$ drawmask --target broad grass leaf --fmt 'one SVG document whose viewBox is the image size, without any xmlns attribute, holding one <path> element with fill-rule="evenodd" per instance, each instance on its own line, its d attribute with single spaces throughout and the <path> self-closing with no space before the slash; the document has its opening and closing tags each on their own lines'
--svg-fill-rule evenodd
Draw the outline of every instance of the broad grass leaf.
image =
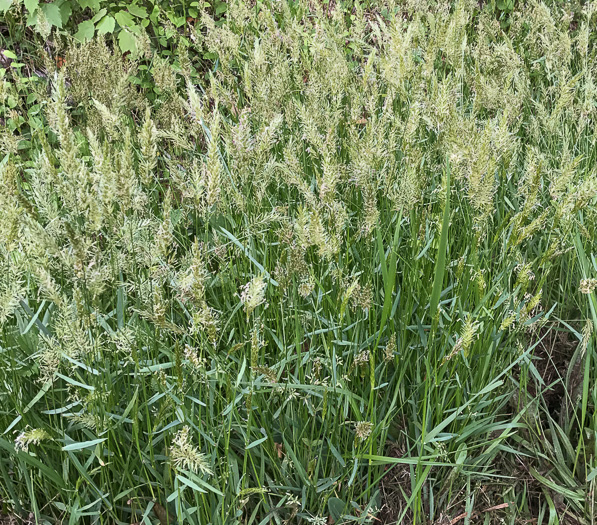
<svg viewBox="0 0 597 525">
<path fill-rule="evenodd" d="M 84 449 L 91 448 L 100 443 L 104 442 L 108 438 L 102 438 L 83 442 L 72 443 L 61 448 L 64 451 L 76 451 Z"/>
</svg>

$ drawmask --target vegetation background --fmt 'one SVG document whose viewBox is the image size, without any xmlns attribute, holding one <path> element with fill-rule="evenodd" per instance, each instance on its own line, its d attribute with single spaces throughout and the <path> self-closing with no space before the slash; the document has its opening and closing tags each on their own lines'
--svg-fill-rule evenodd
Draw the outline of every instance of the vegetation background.
<svg viewBox="0 0 597 525">
<path fill-rule="evenodd" d="M 596 522 L 597 282 L 597 126 L 596 4 L 577 1 L 297 1 L 0 0 L 0 511 L 38 523 L 187 523 L 198 524 L 483 523 L 592 524 Z"/>
</svg>

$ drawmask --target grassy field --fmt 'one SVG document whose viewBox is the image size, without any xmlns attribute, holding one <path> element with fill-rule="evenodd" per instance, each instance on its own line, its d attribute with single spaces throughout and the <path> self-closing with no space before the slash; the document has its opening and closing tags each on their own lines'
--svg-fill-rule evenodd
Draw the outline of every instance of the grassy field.
<svg viewBox="0 0 597 525">
<path fill-rule="evenodd" d="M 597 343 L 597 5 L 584 2 L 351 2 L 279 1 L 190 3 L 0 0 L 0 511 L 36 523 L 249 525 L 284 524 L 594 524 L 597 520 Z"/>
</svg>

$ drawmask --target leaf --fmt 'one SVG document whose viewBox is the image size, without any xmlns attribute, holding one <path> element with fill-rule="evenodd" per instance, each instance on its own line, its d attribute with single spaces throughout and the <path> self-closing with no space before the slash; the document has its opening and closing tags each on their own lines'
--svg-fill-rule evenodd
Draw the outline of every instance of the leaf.
<svg viewBox="0 0 597 525">
<path fill-rule="evenodd" d="M 153 501 L 149 501 L 145 510 L 139 523 L 152 523 L 147 519 L 149 515 L 155 504 L 155 502 Z"/>
<path fill-rule="evenodd" d="M 340 499 L 336 497 L 331 497 L 328 501 L 328 507 L 330 515 L 334 522 L 338 522 L 342 518 L 343 512 L 346 506 L 345 502 Z"/>
<path fill-rule="evenodd" d="M 133 4 L 132 4 L 128 6 L 128 10 L 131 14 L 140 18 L 146 18 L 148 15 L 146 8 Z"/>
<path fill-rule="evenodd" d="M 102 439 L 97 439 L 89 441 L 72 443 L 61 448 L 64 451 L 75 451 L 93 447 L 98 444 L 104 442 L 108 438 L 100 438 Z"/>
<path fill-rule="evenodd" d="M 191 480 L 179 474 L 177 474 L 177 478 L 180 482 L 194 490 L 201 493 L 207 493 L 207 491 L 201 488 L 201 487 Z"/>
<path fill-rule="evenodd" d="M 133 408 L 137 400 L 138 393 L 139 389 L 138 385 L 133 396 L 131 400 L 128 404 L 123 414 L 119 418 L 119 423 L 125 420 Z"/>
<path fill-rule="evenodd" d="M 208 483 L 192 472 L 184 471 L 187 477 L 184 479 L 190 480 L 194 482 L 198 485 L 222 497 L 225 495 L 219 490 Z"/>
<path fill-rule="evenodd" d="M 41 332 L 48 336 L 51 334 L 44 323 L 44 322 L 40 321 L 38 317 L 34 315 L 30 309 L 25 301 L 21 300 L 19 304 L 23 309 L 27 315 L 29 315 L 32 319 L 35 318 L 35 322 Z M 37 313 L 39 314 L 41 310 L 41 306 Z M 49 310 L 46 310 L 46 315 L 48 314 Z M 27 329 L 26 331 L 23 333 L 26 333 Z"/>
<path fill-rule="evenodd" d="M 123 53 L 128 52 L 135 53 L 137 49 L 135 37 L 129 32 L 125 30 L 121 30 L 118 36 L 119 46 Z"/>
<path fill-rule="evenodd" d="M 111 15 L 107 15 L 98 22 L 96 27 L 98 35 L 103 35 L 114 32 L 114 26 L 116 25 L 116 21 Z"/>
<path fill-rule="evenodd" d="M 435 315 L 438 307 L 443 284 L 446 261 L 446 256 L 448 236 L 448 230 L 450 219 L 450 166 L 448 162 L 446 173 L 446 194 L 440 239 L 435 269 L 435 273 L 429 312 L 432 319 Z"/>
<path fill-rule="evenodd" d="M 57 4 L 53 3 L 41 4 L 41 9 L 50 25 L 55 27 L 62 28 L 62 15 L 60 9 Z"/>
<path fill-rule="evenodd" d="M 135 25 L 134 19 L 132 18 L 131 14 L 126 11 L 122 10 L 120 11 L 114 15 L 116 20 L 118 23 L 122 28 L 129 27 Z"/>
<path fill-rule="evenodd" d="M 12 0 L 0 0 L 0 12 L 4 13 L 5 12 L 9 10 L 12 4 Z"/>
<path fill-rule="evenodd" d="M 74 37 L 81 42 L 89 41 L 93 38 L 95 31 L 94 23 L 90 20 L 81 22 L 78 26 L 78 30 L 75 34 Z"/>
<path fill-rule="evenodd" d="M 67 2 L 64 2 L 59 6 L 61 15 L 62 23 L 65 24 L 67 23 L 72 13 L 72 10 L 71 3 L 66 1 Z"/>
<path fill-rule="evenodd" d="M 261 438 L 254 441 L 248 445 L 246 446 L 245 450 L 248 450 L 256 446 L 257 446 L 267 440 L 267 436 L 262 438 Z"/>
<path fill-rule="evenodd" d="M 304 485 L 308 487 L 313 486 L 304 468 L 297 458 L 292 448 L 285 437 L 283 435 L 283 440 L 285 449 L 290 458 L 295 466 L 298 474 L 302 481 Z"/>
<path fill-rule="evenodd" d="M 95 24 L 106 15 L 107 11 L 105 8 L 103 8 L 97 12 L 92 18 L 91 21 Z"/>
<path fill-rule="evenodd" d="M 391 248 L 389 261 L 386 260 L 382 237 L 379 228 L 377 230 L 377 238 L 378 248 L 382 271 L 384 286 L 384 303 L 382 313 L 382 318 L 379 330 L 376 346 L 378 345 L 384 328 L 389 317 L 392 305 L 392 295 L 395 285 L 397 269 L 396 270 L 397 256 L 397 250 L 400 238 L 400 230 L 402 218 L 401 212 L 398 218 Z"/>
<path fill-rule="evenodd" d="M 6 429 L 3 433 L 3 435 L 8 433 L 22 418 L 22 415 L 18 415 L 11 423 Z"/>
<path fill-rule="evenodd" d="M 272 285 L 277 287 L 278 285 L 277 281 L 275 281 L 262 265 L 250 254 L 248 249 L 231 233 L 223 227 L 220 227 L 221 232 L 240 248 L 245 256 L 249 258 Z"/>
<path fill-rule="evenodd" d="M 538 481 L 555 492 L 563 495 L 572 500 L 580 503 L 583 499 L 583 494 L 580 490 L 576 492 L 572 490 L 562 486 L 547 478 L 538 473 L 534 468 L 530 468 L 529 473 Z"/>
<path fill-rule="evenodd" d="M 87 8 L 87 7 L 94 11 L 95 11 L 99 10 L 100 6 L 100 0 L 79 0 L 79 4 L 82 9 Z"/>
<path fill-rule="evenodd" d="M 34 11 L 38 8 L 39 4 L 39 0 L 24 0 L 24 5 L 25 7 L 30 13 Z"/>
<path fill-rule="evenodd" d="M 32 400 L 28 404 L 23 411 L 23 414 L 27 412 L 45 395 L 52 386 L 52 382 L 51 381 L 47 381 Z"/>
<path fill-rule="evenodd" d="M 330 450 L 342 467 L 346 467 L 346 464 L 340 453 L 332 443 L 330 439 L 328 437 L 328 444 L 330 448 Z"/>
</svg>

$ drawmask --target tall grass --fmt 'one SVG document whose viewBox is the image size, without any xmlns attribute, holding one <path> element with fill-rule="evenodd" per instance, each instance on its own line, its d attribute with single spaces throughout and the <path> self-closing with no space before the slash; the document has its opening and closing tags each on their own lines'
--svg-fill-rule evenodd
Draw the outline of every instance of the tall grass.
<svg viewBox="0 0 597 525">
<path fill-rule="evenodd" d="M 284 523 L 433 523 L 536 519 L 538 523 L 593 523 L 595 515 L 596 444 L 595 329 L 597 325 L 595 238 L 597 71 L 593 7 L 575 13 L 530 1 L 514 12 L 506 34 L 491 10 L 465 0 L 452 5 L 417 2 L 349 12 L 305 2 L 265 2 L 256 9 L 234 0 L 222 25 L 205 16 L 171 63 L 156 56 L 121 57 L 101 40 L 69 48 L 63 69 L 55 71 L 45 109 L 48 126 L 31 137 L 31 155 L 8 150 L 1 163 L 0 280 L 0 498 L 11 513 L 32 513 L 37 522 L 247 524 Z M 131 74 L 150 68 L 155 97 L 130 84 Z M 550 345 L 566 353 L 566 366 L 550 376 Z M 217 57 L 202 83 L 195 72 L 204 53 Z M 545 399 L 564 384 L 555 409 Z"/>
</svg>

